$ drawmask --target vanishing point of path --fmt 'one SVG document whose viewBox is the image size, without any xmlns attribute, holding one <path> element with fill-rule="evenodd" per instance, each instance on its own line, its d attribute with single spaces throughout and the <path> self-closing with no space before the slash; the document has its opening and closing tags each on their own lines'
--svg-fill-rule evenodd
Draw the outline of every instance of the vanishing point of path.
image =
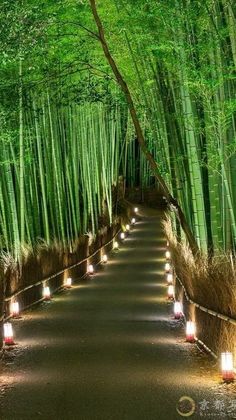
<svg viewBox="0 0 236 420">
<path fill-rule="evenodd" d="M 0 420 L 7 420 L 159 420 L 173 420 L 183 418 L 176 412 L 176 406 L 180 397 L 189 396 L 196 401 L 197 412 L 191 418 L 202 418 L 202 414 L 211 413 L 208 406 L 208 411 L 199 412 L 200 402 L 209 400 L 212 405 L 219 397 L 220 391 L 213 373 L 217 370 L 208 356 L 202 355 L 195 345 L 185 344 L 183 323 L 172 319 L 172 304 L 167 304 L 164 271 L 165 240 L 161 228 L 161 213 L 150 210 L 146 210 L 119 252 L 111 252 L 109 263 L 100 269 L 94 277 L 77 283 L 72 290 L 55 295 L 52 302 L 43 304 L 25 313 L 22 319 L 14 322 L 15 335 L 18 346 L 4 357 L 1 377 L 2 383 Z M 212 414 L 209 418 L 222 418 Z"/>
</svg>

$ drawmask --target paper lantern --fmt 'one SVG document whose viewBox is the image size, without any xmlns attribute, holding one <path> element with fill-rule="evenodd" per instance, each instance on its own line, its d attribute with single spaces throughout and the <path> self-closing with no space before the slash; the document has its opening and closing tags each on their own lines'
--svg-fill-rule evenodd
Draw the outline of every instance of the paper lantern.
<svg viewBox="0 0 236 420">
<path fill-rule="evenodd" d="M 134 210 L 134 211 L 137 215 L 138 211 L 138 207 L 135 207 Z"/>
<path fill-rule="evenodd" d="M 128 223 L 126 226 L 126 231 L 129 232 L 130 230 L 130 225 Z"/>
<path fill-rule="evenodd" d="M 174 287 L 173 285 L 169 285 L 168 288 L 168 292 L 167 296 L 168 294 L 168 299 L 171 300 L 175 299 L 174 298 Z"/>
<path fill-rule="evenodd" d="M 232 353 L 228 352 L 225 352 L 221 354 L 221 361 L 222 377 L 224 381 L 233 381 L 235 377 L 233 363 L 233 357 Z"/>
<path fill-rule="evenodd" d="M 187 321 L 186 326 L 186 341 L 192 343 L 195 341 L 196 330 L 196 326 L 195 322 L 191 321 Z"/>
<path fill-rule="evenodd" d="M 50 288 L 48 286 L 44 286 L 43 289 L 43 296 L 44 300 L 49 300 L 51 299 Z"/>
<path fill-rule="evenodd" d="M 166 254 L 166 260 L 170 260 L 171 256 L 171 254 L 169 250 L 167 250 L 165 256 Z"/>
<path fill-rule="evenodd" d="M 172 284 L 173 282 L 173 274 L 171 273 L 167 273 L 167 282 L 168 284 Z"/>
<path fill-rule="evenodd" d="M 136 222 L 136 219 L 134 218 L 132 218 L 131 223 L 133 226 Z"/>
<path fill-rule="evenodd" d="M 126 233 L 122 232 L 120 234 L 120 239 L 123 240 L 125 239 L 125 234 Z"/>
<path fill-rule="evenodd" d="M 91 275 L 95 274 L 94 273 L 94 268 L 92 264 L 91 263 L 88 267 L 88 273 Z"/>
<path fill-rule="evenodd" d="M 12 324 L 8 322 L 6 323 L 4 323 L 4 343 L 7 345 L 14 345 L 13 331 Z"/>
<path fill-rule="evenodd" d="M 171 271 L 171 267 L 170 263 L 167 262 L 165 265 L 165 270 L 167 273 Z"/>
<path fill-rule="evenodd" d="M 102 261 L 103 263 L 107 263 L 108 259 L 108 257 L 105 253 L 102 257 Z"/>
<path fill-rule="evenodd" d="M 19 304 L 16 300 L 15 302 L 12 302 L 11 307 L 11 313 L 12 317 L 16 318 L 19 317 Z"/>
<path fill-rule="evenodd" d="M 65 283 L 65 287 L 67 288 L 71 288 L 72 286 L 72 278 L 68 277 L 70 278 L 66 278 Z"/>
<path fill-rule="evenodd" d="M 119 245 L 117 241 L 115 241 L 114 244 L 113 248 L 115 249 L 113 250 L 118 250 L 119 249 Z"/>
<path fill-rule="evenodd" d="M 180 319 L 182 317 L 183 313 L 182 306 L 181 302 L 177 301 L 175 302 L 174 303 L 174 313 L 175 319 Z"/>
</svg>

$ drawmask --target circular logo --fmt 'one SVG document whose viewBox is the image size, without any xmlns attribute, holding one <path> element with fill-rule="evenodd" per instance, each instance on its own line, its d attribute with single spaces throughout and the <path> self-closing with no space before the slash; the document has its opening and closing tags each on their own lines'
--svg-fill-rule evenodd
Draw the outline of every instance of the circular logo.
<svg viewBox="0 0 236 420">
<path fill-rule="evenodd" d="M 188 396 L 182 396 L 179 400 L 177 404 L 176 409 L 179 415 L 183 417 L 189 417 L 193 415 L 195 413 L 196 407 L 195 401 L 190 397 Z"/>
</svg>

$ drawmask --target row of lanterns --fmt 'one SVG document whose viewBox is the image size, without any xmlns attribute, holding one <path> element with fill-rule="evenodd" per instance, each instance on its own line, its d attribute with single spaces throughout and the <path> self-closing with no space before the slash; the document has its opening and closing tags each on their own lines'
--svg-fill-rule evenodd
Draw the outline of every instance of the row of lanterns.
<svg viewBox="0 0 236 420">
<path fill-rule="evenodd" d="M 168 248 L 169 244 L 167 241 L 167 250 L 165 254 L 166 258 L 165 269 L 168 289 L 167 290 L 167 300 L 173 301 L 174 305 L 173 309 L 174 313 L 174 318 L 178 320 L 184 317 L 182 302 L 175 300 L 175 295 L 173 277 L 173 273 L 171 263 L 171 254 Z M 222 352 L 221 355 L 221 365 L 222 379 L 226 382 L 230 382 L 234 381 L 235 377 L 234 369 L 233 354 L 230 352 Z M 196 340 L 196 324 L 193 320 L 186 321 L 186 341 L 189 343 L 194 343 Z"/>
<path fill-rule="evenodd" d="M 5 322 L 3 325 L 4 345 L 11 346 L 15 344 L 12 323 L 10 322 Z M 10 308 L 11 318 L 20 318 L 20 313 L 19 302 L 13 301 Z M 50 301 L 51 297 L 50 286 L 44 285 L 42 292 L 42 296 L 45 301 Z M 123 241 L 126 237 L 126 236 L 130 231 L 130 226 L 131 225 L 127 224 L 124 231 L 120 232 L 120 239 Z M 67 290 L 72 287 L 72 279 L 73 278 L 69 277 L 65 279 L 64 286 Z M 95 271 L 93 265 L 89 263 L 88 268 L 88 274 L 93 275 Z M 101 262 L 105 265 L 108 261 L 108 257 L 107 254 L 103 254 Z M 119 250 L 119 242 L 114 240 L 113 247 L 114 250 Z M 131 220 L 131 224 L 133 225 L 136 223 L 136 219 L 133 217 Z M 134 213 L 137 214 L 138 212 L 138 207 L 134 207 Z"/>
</svg>

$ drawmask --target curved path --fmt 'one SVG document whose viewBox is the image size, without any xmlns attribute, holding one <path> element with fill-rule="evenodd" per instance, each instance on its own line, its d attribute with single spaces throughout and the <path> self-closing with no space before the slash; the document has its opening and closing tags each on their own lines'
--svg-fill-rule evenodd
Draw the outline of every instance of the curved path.
<svg viewBox="0 0 236 420">
<path fill-rule="evenodd" d="M 165 245 L 165 240 L 161 231 L 161 213 L 145 210 L 140 221 L 136 225 L 129 237 L 122 245 L 119 252 L 110 254 L 110 262 L 93 277 L 76 285 L 73 289 L 56 295 L 51 303 L 45 303 L 23 315 L 23 319 L 13 322 L 18 343 L 17 347 L 6 355 L 3 364 L 0 419 L 5 420 L 32 420 L 36 419 L 53 420 L 171 420 L 183 418 L 175 411 L 178 400 L 183 396 L 189 396 L 195 400 L 196 412 L 191 418 L 201 418 L 202 414 L 217 412 L 213 405 L 219 396 L 218 378 L 213 376 L 217 370 L 207 356 L 201 355 L 196 346 L 185 343 L 183 322 L 172 320 L 172 305 L 165 302 L 166 288 L 163 274 Z M 203 401 L 209 402 L 208 411 L 199 411 L 203 406 Z M 221 418 L 212 414 L 211 418 Z"/>
</svg>

